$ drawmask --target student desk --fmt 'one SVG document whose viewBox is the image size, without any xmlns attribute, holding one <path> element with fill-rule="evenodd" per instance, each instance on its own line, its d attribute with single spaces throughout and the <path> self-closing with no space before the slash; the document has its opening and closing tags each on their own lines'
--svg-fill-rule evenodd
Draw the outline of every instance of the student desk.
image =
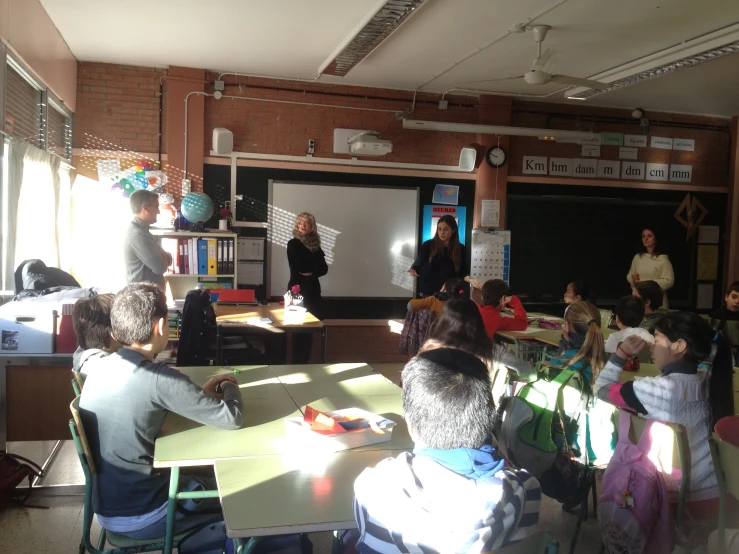
<svg viewBox="0 0 739 554">
<path fill-rule="evenodd" d="M 203 384 L 213 375 L 227 373 L 235 377 L 242 391 L 244 424 L 238 431 L 225 431 L 207 427 L 173 413 L 168 414 L 155 444 L 154 468 L 171 468 L 170 510 L 173 515 L 180 467 L 219 464 L 226 459 L 235 463 L 256 459 L 253 463 L 269 473 L 272 465 L 287 473 L 290 464 L 305 463 L 312 457 L 289 439 L 285 418 L 301 417 L 304 406 L 308 404 L 320 410 L 328 410 L 357 407 L 381 414 L 396 422 L 391 441 L 354 449 L 352 453 L 376 460 L 389 456 L 377 453 L 386 450 L 400 451 L 413 449 L 413 443 L 401 414 L 401 389 L 376 373 L 366 363 L 281 366 L 241 366 L 236 373 L 232 369 L 213 367 L 186 367 L 178 369 L 198 384 Z M 278 503 L 282 500 L 283 519 L 263 527 L 279 527 L 286 518 L 295 517 L 291 524 L 300 525 L 305 523 L 298 515 L 295 495 L 282 496 L 286 486 L 284 478 L 274 480 L 274 487 L 264 491 L 264 487 L 271 487 L 272 477 L 261 482 L 259 504 L 268 503 L 269 509 L 278 510 Z M 358 458 L 339 456 L 333 463 L 340 475 L 358 474 L 361 470 Z M 331 506 L 334 502 L 340 508 L 327 510 L 327 521 L 337 513 L 343 514 L 344 497 L 351 493 L 353 478 L 348 484 L 348 492 L 336 489 L 337 498 L 329 498 Z M 252 478 L 250 469 L 241 476 L 243 481 L 228 486 L 248 488 Z M 171 553 L 171 538 L 167 538 L 164 553 Z M 331 453 L 324 456 L 324 463 L 339 455 Z M 308 480 L 301 486 L 308 487 Z"/>
<path fill-rule="evenodd" d="M 400 455 L 399 450 L 375 450 L 371 451 L 343 451 L 323 457 L 285 456 L 216 461 L 215 471 L 228 537 L 241 538 L 350 529 L 356 528 L 353 511 L 354 481 L 365 468 L 374 466 L 382 460 Z"/>
<path fill-rule="evenodd" d="M 244 306 L 224 305 L 214 304 L 217 319 L 216 365 L 222 365 L 223 336 L 230 331 L 238 331 L 240 335 L 245 330 L 253 331 L 260 330 L 265 332 L 286 333 L 287 362 L 292 364 L 293 342 L 293 333 L 321 333 L 321 358 L 324 362 L 326 346 L 325 341 L 326 336 L 324 324 L 307 311 L 303 324 L 285 324 L 285 309 L 279 304 L 270 304 L 266 306 Z M 250 323 L 246 321 L 251 318 L 269 318 L 273 322 L 268 324 Z"/>
<path fill-rule="evenodd" d="M 552 330 L 542 329 L 538 327 L 529 327 L 524 331 L 498 331 L 495 336 L 502 338 L 505 342 L 514 343 L 518 340 L 525 339 L 536 339 L 556 347 L 558 346 L 563 330 Z M 605 340 L 615 331 L 609 328 L 600 328 Z"/>
</svg>

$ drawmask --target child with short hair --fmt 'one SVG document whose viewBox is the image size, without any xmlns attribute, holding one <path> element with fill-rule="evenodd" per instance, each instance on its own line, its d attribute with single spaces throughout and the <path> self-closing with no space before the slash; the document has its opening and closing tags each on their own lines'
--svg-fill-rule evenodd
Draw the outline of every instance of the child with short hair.
<svg viewBox="0 0 739 554">
<path fill-rule="evenodd" d="M 476 356 L 458 349 L 440 348 L 420 354 L 406 365 L 402 375 L 404 385 L 402 393 L 403 414 L 415 444 L 415 450 L 382 461 L 374 468 L 368 468 L 355 480 L 355 516 L 359 531 L 357 550 L 361 553 L 427 552 L 432 553 L 478 553 L 494 551 L 530 536 L 539 519 L 540 492 L 537 480 L 525 471 L 505 468 L 505 460 L 493 443 L 493 405 L 487 368 Z"/>
<path fill-rule="evenodd" d="M 112 332 L 123 348 L 101 360 L 99 369 L 88 375 L 80 398 L 80 413 L 97 469 L 93 484 L 93 507 L 102 528 L 137 539 L 148 539 L 163 536 L 165 531 L 169 480 L 169 470 L 153 469 L 154 442 L 168 413 L 174 412 L 203 424 L 226 430 L 239 429 L 243 423 L 241 393 L 233 375 L 219 375 L 212 378 L 201 387 L 192 383 L 188 377 L 164 363 L 154 361 L 156 355 L 165 349 L 169 339 L 166 297 L 164 291 L 154 283 L 135 283 L 124 288 L 116 295 L 111 312 Z M 190 502 L 185 508 L 191 515 L 178 512 L 175 527 L 176 534 L 213 518 L 203 512 L 219 506 L 217 501 Z M 215 484 L 192 478 L 182 477 L 180 487 L 185 490 L 212 489 Z"/>
<path fill-rule="evenodd" d="M 446 302 L 452 299 L 463 297 L 467 288 L 466 284 L 462 279 L 456 278 L 451 278 L 445 282 L 440 292 L 434 293 L 433 295 L 422 298 L 409 301 L 407 308 L 410 311 L 415 311 L 423 309 L 428 309 L 434 311 L 438 316 L 441 312 Z"/>
<path fill-rule="evenodd" d="M 710 323 L 712 328 L 717 331 L 721 331 L 732 347 L 733 363 L 735 366 L 739 365 L 739 281 L 731 284 L 726 292 L 723 305 L 711 313 L 711 319 Z"/>
<path fill-rule="evenodd" d="M 730 348 L 723 337 L 715 332 L 702 317 L 688 312 L 668 312 L 657 321 L 651 349 L 655 364 L 662 374 L 656 377 L 645 377 L 637 381 L 621 382 L 621 373 L 628 358 L 650 347 L 647 342 L 636 336 L 629 336 L 611 357 L 593 386 L 597 397 L 621 408 L 632 410 L 645 417 L 663 422 L 681 424 L 686 430 L 690 456 L 690 480 L 686 506 L 693 517 L 715 516 L 718 505 L 718 491 L 715 471 L 708 444 L 714 426 L 721 418 L 734 414 L 734 405 Z M 669 474 L 665 473 L 668 491 L 676 493 L 679 485 Z M 700 369 L 699 364 L 708 361 L 712 364 L 710 372 Z"/>
<path fill-rule="evenodd" d="M 642 321 L 645 313 L 645 306 L 643 301 L 639 298 L 632 295 L 621 297 L 614 310 L 615 316 L 615 321 L 619 331 L 611 334 L 605 342 L 605 351 L 608 355 L 614 353 L 618 347 L 628 336 L 635 335 L 640 337 L 651 344 L 653 342 L 653 338 L 649 331 L 640 327 Z"/>
<path fill-rule="evenodd" d="M 633 296 L 641 298 L 645 306 L 645 315 L 639 327 L 646 329 L 652 333 L 659 319 L 668 312 L 662 308 L 663 305 L 664 293 L 660 286 L 654 281 L 640 281 L 635 284 L 632 292 Z"/>
<path fill-rule="evenodd" d="M 479 308 L 488 336 L 493 339 L 495 334 L 500 330 L 523 331 L 528 327 L 526 312 L 517 296 L 513 295 L 511 289 L 505 281 L 496 279 L 487 281 L 482 288 L 482 304 Z M 511 308 L 513 317 L 503 316 L 501 312 Z"/>
<path fill-rule="evenodd" d="M 111 336 L 111 322 L 110 315 L 114 294 L 102 294 L 78 300 L 73 307 L 72 316 L 72 324 L 79 346 L 73 355 L 73 370 L 86 375 L 96 367 L 99 360 L 118 350 L 121 345 Z"/>
</svg>

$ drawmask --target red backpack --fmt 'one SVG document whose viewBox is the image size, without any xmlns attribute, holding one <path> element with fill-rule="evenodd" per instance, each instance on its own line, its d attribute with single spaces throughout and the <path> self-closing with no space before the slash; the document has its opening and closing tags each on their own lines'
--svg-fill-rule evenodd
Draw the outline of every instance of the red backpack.
<svg viewBox="0 0 739 554">
<path fill-rule="evenodd" d="M 38 465 L 24 457 L 0 451 L 0 510 L 4 508 L 9 501 L 24 502 L 29 496 L 31 492 L 31 486 L 34 478 L 41 476 L 42 470 Z M 28 489 L 22 492 L 16 488 L 27 478 L 28 480 Z"/>
</svg>

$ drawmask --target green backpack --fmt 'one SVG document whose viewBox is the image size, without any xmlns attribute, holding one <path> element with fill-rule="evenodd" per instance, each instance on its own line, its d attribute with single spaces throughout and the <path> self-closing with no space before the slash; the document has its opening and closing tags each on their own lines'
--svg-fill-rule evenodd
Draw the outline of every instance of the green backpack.
<svg viewBox="0 0 739 554">
<path fill-rule="evenodd" d="M 582 393 L 582 376 L 576 371 L 565 369 L 559 370 L 552 379 L 549 375 L 549 368 L 540 370 L 538 379 L 523 386 L 514 397 L 510 398 L 505 407 L 498 439 L 502 442 L 506 452 L 506 456 L 515 467 L 525 469 L 535 476 L 539 476 L 553 465 L 560 450 L 552 439 L 552 428 L 555 410 L 558 414 L 566 444 L 564 398 L 568 389 L 578 397 L 578 403 Z"/>
</svg>

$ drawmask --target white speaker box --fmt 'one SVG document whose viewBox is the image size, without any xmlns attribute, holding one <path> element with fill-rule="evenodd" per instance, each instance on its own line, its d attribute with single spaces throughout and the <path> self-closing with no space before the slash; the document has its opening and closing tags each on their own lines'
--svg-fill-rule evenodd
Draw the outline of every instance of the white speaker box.
<svg viewBox="0 0 739 554">
<path fill-rule="evenodd" d="M 475 148 L 469 147 L 463 147 L 460 152 L 459 165 L 459 170 L 470 172 L 474 170 L 476 159 L 476 152 Z"/>
<path fill-rule="evenodd" d="M 213 132 L 212 149 L 219 155 L 228 155 L 232 153 L 233 149 L 233 133 L 225 128 L 214 128 Z"/>
</svg>

